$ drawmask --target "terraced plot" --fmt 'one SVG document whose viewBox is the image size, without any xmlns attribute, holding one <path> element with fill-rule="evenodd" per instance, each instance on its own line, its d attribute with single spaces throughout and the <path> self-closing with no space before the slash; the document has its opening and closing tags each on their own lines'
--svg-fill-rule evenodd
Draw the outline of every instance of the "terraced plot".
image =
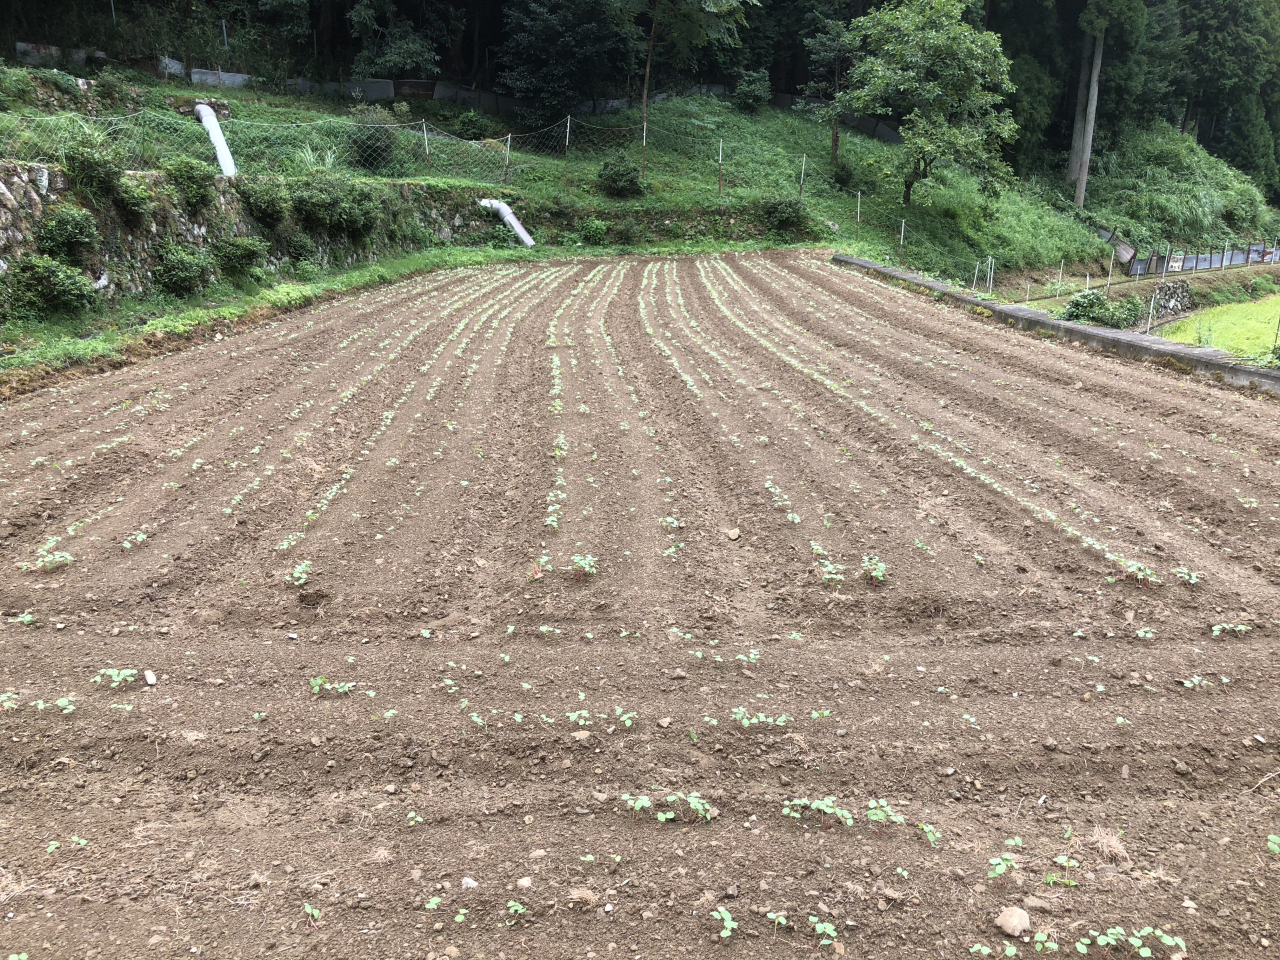
<svg viewBox="0 0 1280 960">
<path fill-rule="evenodd" d="M 1280 404 L 1018 334 L 831 265 L 819 251 L 709 257 L 556 263 L 443 273 L 339 302 L 139 366 L 64 384 L 2 406 L 0 880 L 4 950 L 46 957 L 326 955 L 401 958 L 772 956 L 967 957 L 973 947 L 1129 957 L 1108 929 L 1134 931 L 1155 957 L 1265 955 L 1280 932 L 1280 737 Z M 1026 908 L 1031 927 L 1019 937 L 992 925 L 1005 906 Z"/>
</svg>

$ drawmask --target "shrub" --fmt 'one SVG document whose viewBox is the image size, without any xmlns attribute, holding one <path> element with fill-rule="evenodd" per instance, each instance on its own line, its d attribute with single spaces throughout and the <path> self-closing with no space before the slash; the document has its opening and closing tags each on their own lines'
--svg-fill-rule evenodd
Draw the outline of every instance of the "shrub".
<svg viewBox="0 0 1280 960">
<path fill-rule="evenodd" d="M 579 232 L 585 245 L 598 246 L 605 244 L 609 223 L 595 218 L 591 218 L 581 223 L 579 227 Z"/>
<path fill-rule="evenodd" d="M 847 157 L 839 156 L 832 169 L 831 178 L 838 189 L 848 192 L 852 189 L 855 181 L 855 171 Z"/>
<path fill-rule="evenodd" d="M 185 154 L 163 160 L 161 166 L 166 179 L 189 212 L 196 213 L 213 203 L 216 195 L 214 187 L 214 169 L 207 164 Z"/>
<path fill-rule="evenodd" d="M 69 73 L 56 69 L 40 69 L 35 71 L 36 75 L 51 87 L 66 96 L 77 101 L 81 98 L 82 92 L 75 76 Z"/>
<path fill-rule="evenodd" d="M 99 135 L 86 132 L 69 144 L 63 151 L 63 165 L 80 195 L 93 205 L 99 207 L 116 198 L 124 171 L 123 159 L 119 147 L 109 143 Z"/>
<path fill-rule="evenodd" d="M 481 140 L 490 136 L 490 120 L 484 115 L 474 110 L 468 110 L 457 117 L 454 123 L 454 129 L 455 135 L 464 140 Z"/>
<path fill-rule="evenodd" d="M 312 262 L 317 260 L 319 252 L 317 245 L 313 238 L 304 232 L 295 232 L 288 238 L 287 245 L 289 256 L 296 261 Z"/>
<path fill-rule="evenodd" d="M 234 181 L 235 189 L 247 211 L 258 223 L 269 229 L 276 229 L 290 214 L 290 200 L 287 186 L 282 178 L 273 176 L 253 177 L 239 176 Z"/>
<path fill-rule="evenodd" d="M 366 170 L 377 171 L 394 166 L 397 152 L 396 131 L 392 125 L 397 122 L 395 117 L 381 105 L 360 104 L 351 111 L 357 122 L 350 129 L 351 156 L 356 165 Z"/>
<path fill-rule="evenodd" d="M 350 239 L 358 239 L 367 235 L 376 227 L 381 210 L 378 193 L 371 185 L 341 177 L 325 171 L 316 171 L 293 184 L 292 205 L 299 222 L 312 230 L 330 233 L 345 233 Z"/>
<path fill-rule="evenodd" d="M 154 273 L 157 284 L 165 291 L 179 297 L 188 297 L 204 286 L 210 271 L 208 258 L 202 251 L 188 252 L 170 242 L 161 247 Z"/>
<path fill-rule="evenodd" d="M 35 87 L 29 75 L 25 70 L 0 67 L 0 109 L 8 109 L 16 103 L 30 103 L 35 97 Z"/>
<path fill-rule="evenodd" d="M 614 232 L 617 242 L 624 245 L 633 245 L 639 242 L 645 233 L 642 225 L 634 220 L 628 219 L 618 224 L 615 228 Z"/>
<path fill-rule="evenodd" d="M 744 71 L 738 79 L 732 98 L 734 106 L 746 113 L 755 113 L 770 100 L 772 93 L 768 72 L 764 69 L 752 71 Z"/>
<path fill-rule="evenodd" d="M 303 260 L 298 262 L 295 268 L 295 278 L 304 282 L 311 282 L 319 278 L 322 273 L 321 268 L 314 263 L 308 260 Z"/>
<path fill-rule="evenodd" d="M 131 225 L 137 226 L 145 222 L 150 212 L 153 200 L 148 182 L 145 178 L 125 176 L 117 181 L 114 199 L 115 204 L 123 219 Z"/>
<path fill-rule="evenodd" d="M 1100 325 L 1121 329 L 1135 325 L 1144 318 L 1147 309 L 1139 297 L 1131 296 L 1119 301 L 1111 301 L 1101 292 L 1093 290 L 1078 294 L 1070 301 L 1061 315 L 1061 319 L 1065 321 Z"/>
<path fill-rule="evenodd" d="M 51 313 L 74 313 L 90 306 L 95 300 L 95 291 L 89 279 L 80 271 L 62 264 L 44 254 L 29 254 L 13 261 L 4 277 L 9 315 L 16 319 L 31 320 L 43 319 Z"/>
<path fill-rule="evenodd" d="M 615 156 L 605 160 L 597 174 L 597 186 L 604 193 L 610 196 L 619 198 L 640 196 L 644 191 L 644 186 L 639 165 L 623 151 L 619 151 Z"/>
<path fill-rule="evenodd" d="M 100 239 L 96 221 L 90 211 L 68 203 L 63 203 L 43 214 L 37 232 L 37 244 L 39 251 L 65 264 L 78 265 L 94 252 Z"/>
<path fill-rule="evenodd" d="M 128 90 L 123 78 L 110 67 L 101 70 L 95 79 L 94 88 L 95 93 L 102 99 L 111 102 L 117 102 L 123 100 L 127 94 Z"/>
<path fill-rule="evenodd" d="M 775 197 L 762 200 L 759 205 L 759 213 L 761 221 L 772 233 L 794 233 L 809 229 L 810 223 L 808 211 L 802 200 L 796 198 Z"/>
<path fill-rule="evenodd" d="M 216 239 L 212 245 L 212 258 L 215 265 L 223 274 L 243 275 L 255 267 L 259 266 L 264 262 L 270 247 L 266 242 L 256 237 L 226 237 Z"/>
</svg>

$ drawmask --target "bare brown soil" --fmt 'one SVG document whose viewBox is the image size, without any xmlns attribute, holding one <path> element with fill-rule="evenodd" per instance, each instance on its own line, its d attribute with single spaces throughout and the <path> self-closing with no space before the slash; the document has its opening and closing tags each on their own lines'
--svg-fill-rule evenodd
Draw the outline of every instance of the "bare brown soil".
<svg viewBox="0 0 1280 960">
<path fill-rule="evenodd" d="M 3 554 L 0 743 L 0 952 L 44 958 L 302 955 L 337 957 L 969 956 L 975 942 L 1032 956 L 1038 930 L 1071 954 L 1090 930 L 1160 926 L 1198 957 L 1273 956 L 1280 923 L 1280 861 L 1265 840 L 1280 827 L 1280 704 L 1280 404 L 1003 329 L 829 264 L 821 254 L 781 253 L 497 267 L 440 274 L 300 312 L 239 336 L 38 392 L 0 405 Z M 784 803 L 834 797 L 852 816 L 783 815 Z M 1003 907 L 1027 906 L 1032 929 L 1018 939 L 992 926 Z M 903 822 L 873 823 L 867 803 L 882 799 Z M 864 556 L 887 564 L 883 585 L 861 576 Z M 739 925 L 721 946 L 719 907 Z M 814 923 L 831 923 L 838 941 L 822 946 Z M 634 813 L 622 795 L 652 800 Z"/>
</svg>

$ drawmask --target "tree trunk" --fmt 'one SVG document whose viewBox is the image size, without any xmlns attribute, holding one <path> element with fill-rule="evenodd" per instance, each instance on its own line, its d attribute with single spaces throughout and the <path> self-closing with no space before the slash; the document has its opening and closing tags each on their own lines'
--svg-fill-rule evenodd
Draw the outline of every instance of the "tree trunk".
<svg viewBox="0 0 1280 960">
<path fill-rule="evenodd" d="M 831 163 L 833 167 L 837 164 L 840 144 L 839 126 L 840 118 L 840 113 L 838 109 L 833 107 L 834 112 L 832 120 L 832 150 Z M 833 85 L 834 101 L 838 103 L 840 84 L 840 62 L 838 59 L 835 71 L 835 80 Z"/>
<path fill-rule="evenodd" d="M 985 0 L 984 5 L 984 10 L 983 17 L 982 28 L 985 32 L 988 28 L 991 4 L 991 0 Z"/>
<path fill-rule="evenodd" d="M 1092 36 L 1086 35 L 1082 53 L 1081 67 L 1078 84 L 1070 157 L 1067 178 L 1067 183 L 1074 183 L 1078 178 L 1086 108 L 1088 85 L 1090 53 L 1092 48 Z"/>
<path fill-rule="evenodd" d="M 1099 88 L 1099 78 L 1103 52 L 1104 40 L 1103 34 L 1099 34 L 1096 39 L 1090 80 L 1087 113 L 1081 151 L 1079 178 L 1076 183 L 1075 205 L 1083 210 L 1088 175 L 1091 158 L 1091 150 L 1095 126 Z"/>
<path fill-rule="evenodd" d="M 478 83 L 480 68 L 480 42 L 481 20 L 481 5 L 478 1 L 473 5 L 475 20 L 473 35 L 472 68 L 472 90 L 476 89 Z"/>
<path fill-rule="evenodd" d="M 651 8 L 652 25 L 649 39 L 642 93 L 642 125 L 647 126 L 647 105 L 652 59 L 654 50 L 658 20 L 658 8 L 661 0 L 653 0 Z"/>
</svg>

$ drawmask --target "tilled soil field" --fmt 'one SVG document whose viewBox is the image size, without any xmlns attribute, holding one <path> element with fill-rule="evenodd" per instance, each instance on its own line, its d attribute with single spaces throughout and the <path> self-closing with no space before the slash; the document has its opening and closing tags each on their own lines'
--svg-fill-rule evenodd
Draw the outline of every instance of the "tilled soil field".
<svg viewBox="0 0 1280 960">
<path fill-rule="evenodd" d="M 1280 928 L 1280 738 L 1280 403 L 1012 332 L 829 264 L 824 253 L 794 252 L 513 266 L 434 274 L 124 370 L 69 382 L 0 406 L 3 580 L 0 589 L 0 950 L 30 957 L 648 958 L 843 955 L 856 957 L 1034 955 L 1231 957 L 1274 956 Z"/>
</svg>

